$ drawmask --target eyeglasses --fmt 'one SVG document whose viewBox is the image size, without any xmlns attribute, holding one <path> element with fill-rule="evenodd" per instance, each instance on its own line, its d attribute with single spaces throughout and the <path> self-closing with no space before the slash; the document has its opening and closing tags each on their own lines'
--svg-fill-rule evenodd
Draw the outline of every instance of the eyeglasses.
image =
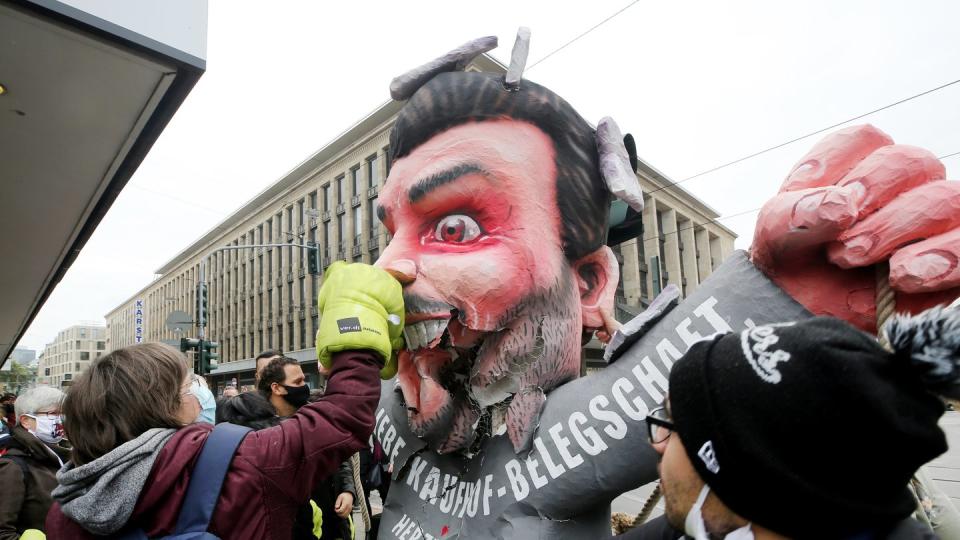
<svg viewBox="0 0 960 540">
<path fill-rule="evenodd" d="M 648 435 L 651 444 L 658 444 L 664 442 L 672 434 L 675 429 L 675 425 L 669 418 L 669 414 L 665 407 L 658 407 L 652 411 L 647 415 L 646 420 Z"/>
</svg>

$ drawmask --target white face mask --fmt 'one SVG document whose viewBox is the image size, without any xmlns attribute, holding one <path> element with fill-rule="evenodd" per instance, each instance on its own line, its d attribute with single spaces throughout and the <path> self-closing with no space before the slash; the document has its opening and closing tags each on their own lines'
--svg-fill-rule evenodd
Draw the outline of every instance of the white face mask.
<svg viewBox="0 0 960 540">
<path fill-rule="evenodd" d="M 685 533 L 691 538 L 695 540 L 709 540 L 709 535 L 707 531 L 705 522 L 702 515 L 702 508 L 706 498 L 710 491 L 709 485 L 704 484 L 698 497 L 694 504 L 686 516 L 684 527 Z M 724 540 L 754 540 L 751 524 L 748 524 L 724 536 Z"/>
<path fill-rule="evenodd" d="M 57 444 L 64 438 L 64 434 L 62 424 L 62 418 L 59 414 L 55 416 L 47 415 L 36 416 L 27 414 L 37 422 L 34 429 L 30 431 L 42 441 L 51 444 Z"/>
</svg>

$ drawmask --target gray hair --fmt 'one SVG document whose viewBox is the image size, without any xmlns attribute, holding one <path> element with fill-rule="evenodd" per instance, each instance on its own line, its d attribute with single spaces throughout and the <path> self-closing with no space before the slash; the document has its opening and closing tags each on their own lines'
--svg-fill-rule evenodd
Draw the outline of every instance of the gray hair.
<svg viewBox="0 0 960 540">
<path fill-rule="evenodd" d="M 59 389 L 47 386 L 40 386 L 29 390 L 18 397 L 15 403 L 15 413 L 18 423 L 21 416 L 25 414 L 31 415 L 42 409 L 54 406 L 59 407 L 66 395 Z"/>
</svg>

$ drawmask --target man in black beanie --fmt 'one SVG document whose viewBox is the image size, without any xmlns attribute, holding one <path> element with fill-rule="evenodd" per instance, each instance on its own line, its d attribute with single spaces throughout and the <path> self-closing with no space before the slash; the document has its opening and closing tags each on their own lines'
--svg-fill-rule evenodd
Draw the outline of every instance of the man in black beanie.
<svg viewBox="0 0 960 540">
<path fill-rule="evenodd" d="M 670 394 L 665 408 L 653 411 L 647 420 L 652 446 L 661 454 L 660 472 L 668 522 L 693 538 L 807 538 L 826 539 L 935 538 L 917 523 L 907 519 L 917 506 L 906 485 L 919 467 L 947 450 L 946 438 L 936 423 L 945 409 L 939 395 L 953 397 L 960 394 L 960 312 L 935 309 L 915 317 L 897 318 L 886 327 L 894 352 L 885 351 L 874 338 L 837 319 L 818 317 L 795 323 L 759 326 L 694 344 L 670 373 Z"/>
</svg>

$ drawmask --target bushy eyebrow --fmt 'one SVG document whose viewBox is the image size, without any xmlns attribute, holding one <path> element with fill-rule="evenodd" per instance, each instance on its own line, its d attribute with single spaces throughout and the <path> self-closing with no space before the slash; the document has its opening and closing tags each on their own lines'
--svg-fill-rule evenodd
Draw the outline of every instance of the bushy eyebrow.
<svg viewBox="0 0 960 540">
<path fill-rule="evenodd" d="M 477 164 L 461 164 L 439 172 L 417 181 L 410 189 L 408 193 L 408 199 L 411 204 L 416 203 L 430 193 L 441 186 L 453 182 L 466 175 L 476 173 L 487 176 L 488 172 Z"/>
</svg>

